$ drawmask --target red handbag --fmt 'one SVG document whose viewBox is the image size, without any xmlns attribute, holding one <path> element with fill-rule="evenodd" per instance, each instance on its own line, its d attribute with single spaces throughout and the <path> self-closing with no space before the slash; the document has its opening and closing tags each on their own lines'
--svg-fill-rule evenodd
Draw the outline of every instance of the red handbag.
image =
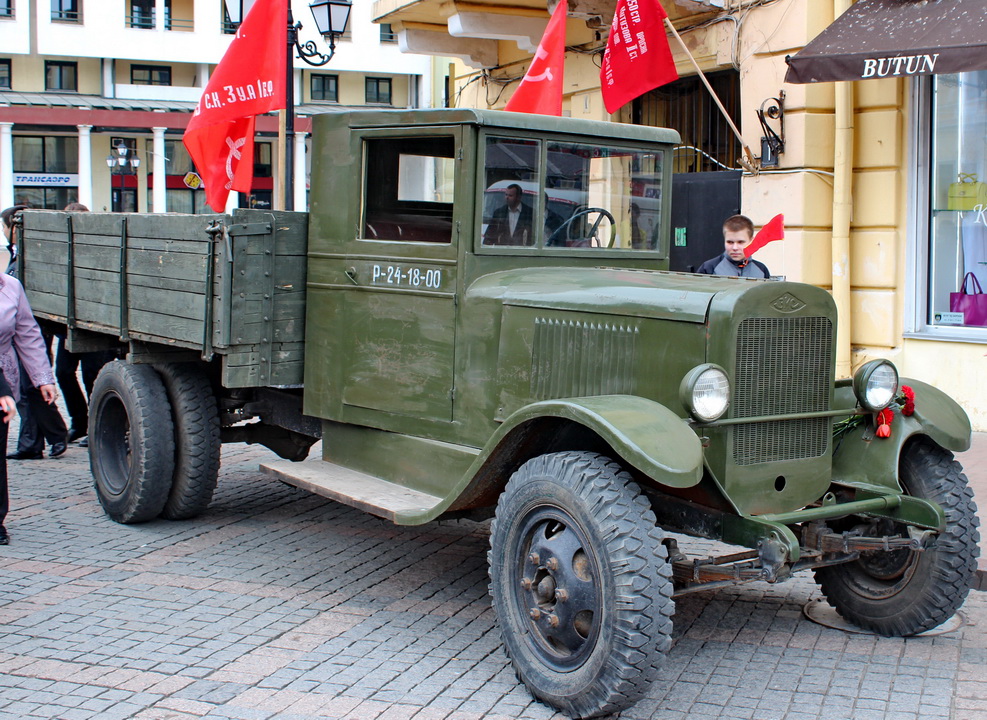
<svg viewBox="0 0 987 720">
<path fill-rule="evenodd" d="M 950 293 L 950 311 L 963 313 L 964 319 L 964 325 L 987 326 L 987 294 L 984 293 L 978 280 L 974 273 L 968 272 L 965 276 L 959 292 Z M 974 292 L 967 292 L 967 282 L 971 280 L 971 288 Z"/>
</svg>

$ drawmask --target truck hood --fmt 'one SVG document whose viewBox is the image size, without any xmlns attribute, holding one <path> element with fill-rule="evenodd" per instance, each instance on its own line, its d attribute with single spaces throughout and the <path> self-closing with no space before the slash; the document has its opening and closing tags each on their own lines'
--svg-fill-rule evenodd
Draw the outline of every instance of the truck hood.
<svg viewBox="0 0 987 720">
<path fill-rule="evenodd" d="M 585 268 L 558 267 L 516 269 L 484 275 L 467 290 L 470 297 L 498 299 L 508 305 L 664 319 L 671 319 L 682 322 L 704 323 L 713 297 L 721 293 L 739 294 L 764 281 L 741 278 L 729 278 L 673 272 L 601 267 Z"/>
</svg>

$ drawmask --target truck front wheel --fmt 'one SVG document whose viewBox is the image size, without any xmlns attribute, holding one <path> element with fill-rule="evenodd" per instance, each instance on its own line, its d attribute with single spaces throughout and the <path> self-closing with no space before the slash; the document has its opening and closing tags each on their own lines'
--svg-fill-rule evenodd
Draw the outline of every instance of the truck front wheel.
<svg viewBox="0 0 987 720">
<path fill-rule="evenodd" d="M 563 452 L 539 456 L 525 463 L 511 478 L 499 500 L 491 532 L 489 559 L 490 589 L 504 644 L 520 679 L 534 696 L 574 717 L 585 718 L 617 712 L 635 702 L 657 677 L 659 666 L 671 643 L 673 605 L 671 576 L 661 532 L 649 504 L 626 472 L 604 456 L 583 452 Z"/>
<path fill-rule="evenodd" d="M 151 366 L 115 361 L 103 367 L 95 383 L 90 401 L 89 433 L 90 437 L 89 456 L 97 496 L 105 512 L 114 520 L 121 523 L 136 523 L 153 519 L 160 514 L 168 498 L 174 470 L 174 430 L 166 392 L 161 379 Z"/>
<path fill-rule="evenodd" d="M 863 628 L 885 636 L 909 636 L 935 628 L 950 618 L 965 601 L 976 569 L 979 550 L 978 521 L 972 492 L 959 464 L 949 452 L 923 436 L 909 442 L 902 452 L 899 464 L 899 478 L 908 494 L 937 502 L 945 510 L 946 526 L 932 548 L 919 552 L 908 550 L 868 552 L 852 563 L 820 568 L 815 571 L 816 579 L 830 604 L 847 620 Z M 908 533 L 905 527 L 889 528 L 888 532 Z"/>
</svg>

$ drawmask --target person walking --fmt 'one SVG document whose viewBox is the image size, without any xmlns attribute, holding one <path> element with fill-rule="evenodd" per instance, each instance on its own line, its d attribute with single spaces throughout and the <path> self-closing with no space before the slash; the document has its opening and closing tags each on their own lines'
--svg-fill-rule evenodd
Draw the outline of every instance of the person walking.
<svg viewBox="0 0 987 720">
<path fill-rule="evenodd" d="M 31 386 L 35 388 L 48 406 L 53 407 L 58 395 L 53 372 L 42 335 L 21 285 L 13 275 L 0 274 L 0 381 L 0 410 L 2 414 L 0 425 L 0 439 L 6 445 L 9 423 L 15 411 L 19 383 L 17 379 L 20 372 L 18 362 L 30 380 Z M 0 545 L 9 545 L 9 535 L 5 526 L 9 505 L 6 458 L 0 461 Z M 0 213 L 5 237 L 10 240 L 13 229 L 13 217 L 19 209 L 9 208 Z"/>
<path fill-rule="evenodd" d="M 66 442 L 72 443 L 78 440 L 80 447 L 88 447 L 88 399 L 91 395 L 96 378 L 102 366 L 114 358 L 113 351 L 98 351 L 77 353 L 68 350 L 65 336 L 59 334 L 55 359 L 55 374 L 69 417 L 69 426 Z M 63 209 L 67 212 L 89 212 L 89 208 L 82 203 L 72 202 Z M 79 383 L 78 372 L 81 364 L 84 392 Z"/>
<path fill-rule="evenodd" d="M 50 444 L 49 458 L 60 457 L 67 449 L 68 429 L 57 407 L 47 401 L 32 382 L 35 377 L 21 366 L 19 376 L 9 375 L 8 380 L 12 387 L 19 384 L 19 392 L 15 395 L 20 416 L 20 429 L 16 451 L 6 455 L 7 459 L 19 460 L 40 459 L 44 457 L 45 441 Z M 9 245 L 12 263 L 7 270 L 7 276 L 16 277 L 17 269 L 16 265 L 18 240 L 15 230 L 14 219 L 26 206 L 20 205 L 5 209 L 0 215 L 4 234 Z M 51 367 L 51 336 L 42 335 L 42 341 L 46 362 Z M 16 354 L 17 363 L 23 363 L 23 358 Z"/>
</svg>

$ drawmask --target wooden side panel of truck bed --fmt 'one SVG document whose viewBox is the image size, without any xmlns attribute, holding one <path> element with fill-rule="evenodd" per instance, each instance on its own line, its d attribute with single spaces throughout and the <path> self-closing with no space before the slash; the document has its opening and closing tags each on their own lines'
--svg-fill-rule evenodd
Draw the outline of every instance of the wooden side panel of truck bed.
<svg viewBox="0 0 987 720">
<path fill-rule="evenodd" d="M 109 335 L 122 342 L 137 341 L 153 347 L 196 351 L 205 360 L 220 357 L 225 387 L 242 387 L 301 384 L 303 363 L 307 234 L 307 214 L 238 210 L 230 215 L 122 214 L 28 211 L 24 213 L 20 274 L 36 317 L 69 328 Z"/>
</svg>

